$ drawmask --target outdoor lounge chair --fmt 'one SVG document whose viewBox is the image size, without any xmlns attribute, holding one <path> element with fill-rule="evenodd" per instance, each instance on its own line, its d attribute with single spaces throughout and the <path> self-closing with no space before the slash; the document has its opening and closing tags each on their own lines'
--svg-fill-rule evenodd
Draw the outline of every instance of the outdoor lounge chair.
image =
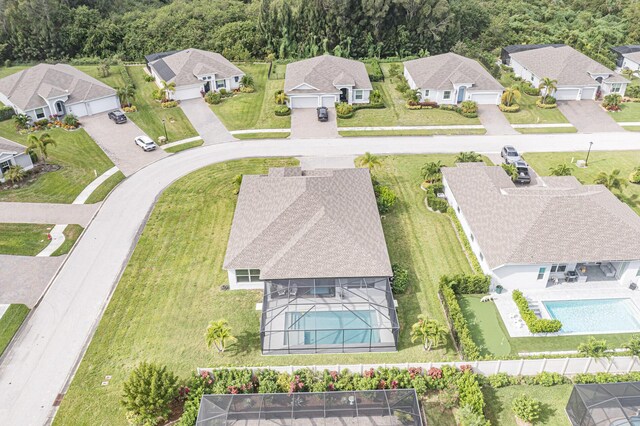
<svg viewBox="0 0 640 426">
<path fill-rule="evenodd" d="M 295 283 L 291 285 L 289 290 L 290 296 L 296 297 L 297 295 L 297 283 L 296 285 Z"/>
<path fill-rule="evenodd" d="M 637 284 L 632 282 L 631 284 L 630 282 L 629 289 L 632 290 L 636 290 L 637 288 Z"/>
</svg>

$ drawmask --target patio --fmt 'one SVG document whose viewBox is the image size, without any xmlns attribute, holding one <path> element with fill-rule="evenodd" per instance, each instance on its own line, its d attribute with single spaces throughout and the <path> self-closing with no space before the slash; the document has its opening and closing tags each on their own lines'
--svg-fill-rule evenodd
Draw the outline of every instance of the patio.
<svg viewBox="0 0 640 426">
<path fill-rule="evenodd" d="M 556 272 L 551 272 L 547 283 L 547 287 L 562 285 L 569 283 L 580 283 L 607 282 L 618 281 L 618 276 L 624 271 L 623 264 L 626 262 L 602 262 L 598 263 L 579 263 L 575 265 L 575 268 L 567 267 L 566 270 L 559 270 Z"/>
</svg>

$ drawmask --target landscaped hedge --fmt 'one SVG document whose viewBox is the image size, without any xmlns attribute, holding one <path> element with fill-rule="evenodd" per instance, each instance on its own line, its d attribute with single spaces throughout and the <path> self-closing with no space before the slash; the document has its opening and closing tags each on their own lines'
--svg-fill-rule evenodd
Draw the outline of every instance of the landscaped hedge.
<svg viewBox="0 0 640 426">
<path fill-rule="evenodd" d="M 5 106 L 0 108 L 0 122 L 8 120 L 12 118 L 15 114 L 15 112 L 13 108 L 9 106 Z"/>
<path fill-rule="evenodd" d="M 505 105 L 500 103 L 499 108 L 502 112 L 509 113 L 514 113 L 520 111 L 520 107 L 519 104 L 514 104 L 510 106 Z"/>
<path fill-rule="evenodd" d="M 381 68 L 378 61 L 379 60 L 373 59 L 369 61 L 369 62 L 371 66 L 371 73 L 369 73 L 369 78 L 371 82 L 379 82 L 384 81 L 384 76 Z"/>
<path fill-rule="evenodd" d="M 479 294 L 488 293 L 491 281 L 489 276 L 482 274 L 475 274 L 471 275 L 467 274 L 455 274 L 453 275 L 443 275 L 440 279 L 440 286 L 445 285 L 451 288 L 457 295 L 464 294 Z"/>
<path fill-rule="evenodd" d="M 291 110 L 288 106 L 284 105 L 279 105 L 275 107 L 274 112 L 276 116 L 288 116 L 291 114 Z"/>
<path fill-rule="evenodd" d="M 427 198 L 427 203 L 430 209 L 443 213 L 447 212 L 449 205 L 446 199 L 440 198 L 436 194 L 444 192 L 444 187 L 442 183 L 429 184 L 426 188 Z"/>
<path fill-rule="evenodd" d="M 352 104 L 352 106 L 354 110 L 355 111 L 363 109 L 382 109 L 386 108 L 386 105 L 382 102 L 378 102 L 376 103 L 356 104 Z"/>
<path fill-rule="evenodd" d="M 522 91 L 526 94 L 532 96 L 539 96 L 540 94 L 540 89 L 539 89 L 535 87 L 530 84 L 526 85 L 523 85 L 522 87 Z"/>
<path fill-rule="evenodd" d="M 527 301 L 522 292 L 518 290 L 514 290 L 512 293 L 512 297 L 518 308 L 521 316 L 531 333 L 550 333 L 557 332 L 561 329 L 562 325 L 560 321 L 555 319 L 542 319 L 537 317 L 534 312 L 530 309 Z"/>
<path fill-rule="evenodd" d="M 556 98 L 552 96 L 549 96 L 543 97 L 542 96 L 536 100 L 536 106 L 543 109 L 552 109 L 557 107 L 557 102 Z"/>
<path fill-rule="evenodd" d="M 440 298 L 454 338 L 463 358 L 467 360 L 477 360 L 481 358 L 480 350 L 473 340 L 469 328 L 468 324 L 462 312 L 454 290 L 448 285 L 441 280 L 439 291 Z"/>
</svg>

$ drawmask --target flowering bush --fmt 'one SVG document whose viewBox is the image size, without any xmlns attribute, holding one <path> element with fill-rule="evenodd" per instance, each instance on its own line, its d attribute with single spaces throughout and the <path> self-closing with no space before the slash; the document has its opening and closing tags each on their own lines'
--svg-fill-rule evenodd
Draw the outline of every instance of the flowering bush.
<svg viewBox="0 0 640 426">
<path fill-rule="evenodd" d="M 617 94 L 610 94 L 605 96 L 602 105 L 607 111 L 619 111 L 620 109 L 620 104 L 622 99 L 621 95 Z"/>
<path fill-rule="evenodd" d="M 178 106 L 178 102 L 176 101 L 168 100 L 161 103 L 161 107 L 165 109 L 173 108 Z"/>
<path fill-rule="evenodd" d="M 137 112 L 137 107 L 134 105 L 130 105 L 132 106 L 124 107 L 123 110 L 126 113 L 130 113 Z"/>
</svg>

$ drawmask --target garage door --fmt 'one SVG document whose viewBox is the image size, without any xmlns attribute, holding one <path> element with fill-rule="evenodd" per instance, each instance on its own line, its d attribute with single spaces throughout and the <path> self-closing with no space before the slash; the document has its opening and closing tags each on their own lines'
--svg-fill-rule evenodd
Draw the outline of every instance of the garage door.
<svg viewBox="0 0 640 426">
<path fill-rule="evenodd" d="M 582 90 L 581 99 L 586 100 L 591 100 L 595 98 L 595 96 L 596 88 L 586 88 Z"/>
<path fill-rule="evenodd" d="M 556 99 L 559 100 L 575 100 L 578 98 L 579 90 L 581 89 L 573 88 L 571 89 L 557 89 L 555 95 Z"/>
<path fill-rule="evenodd" d="M 496 93 L 471 93 L 470 96 L 471 100 L 479 104 L 488 104 L 497 105 L 499 102 L 499 93 L 495 92 Z"/>
<path fill-rule="evenodd" d="M 317 96 L 309 97 L 301 97 L 298 96 L 294 97 L 290 97 L 290 108 L 317 108 L 318 106 L 319 100 Z"/>
<path fill-rule="evenodd" d="M 120 107 L 117 95 L 112 97 L 105 98 L 87 102 L 87 111 L 89 115 L 97 114 L 103 112 L 110 111 L 114 109 L 118 109 Z"/>
<path fill-rule="evenodd" d="M 334 107 L 336 102 L 336 100 L 335 96 L 323 96 L 322 99 L 322 106 L 329 107 Z"/>
</svg>

